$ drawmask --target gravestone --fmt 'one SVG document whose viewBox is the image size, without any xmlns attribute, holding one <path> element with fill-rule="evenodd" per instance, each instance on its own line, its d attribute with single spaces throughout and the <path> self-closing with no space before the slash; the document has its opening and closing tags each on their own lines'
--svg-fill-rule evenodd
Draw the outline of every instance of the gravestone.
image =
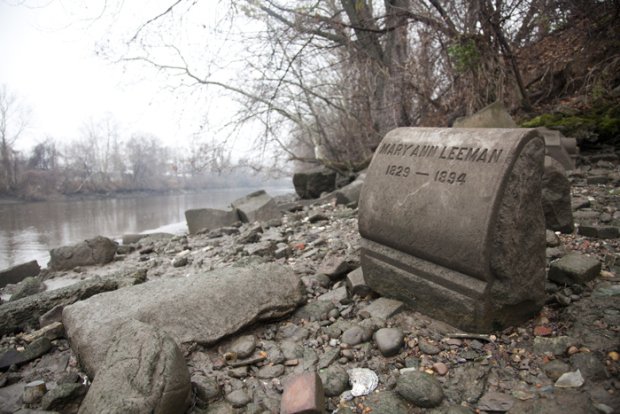
<svg viewBox="0 0 620 414">
<path fill-rule="evenodd" d="M 387 134 L 374 154 L 360 199 L 359 228 L 361 236 L 361 261 L 365 280 L 370 287 L 383 295 L 401 300 L 414 309 L 468 331 L 484 332 L 518 323 L 536 314 L 544 302 L 545 260 L 545 227 L 541 201 L 541 181 L 545 148 L 543 140 L 535 130 L 519 129 L 478 129 L 398 128 Z"/>
</svg>

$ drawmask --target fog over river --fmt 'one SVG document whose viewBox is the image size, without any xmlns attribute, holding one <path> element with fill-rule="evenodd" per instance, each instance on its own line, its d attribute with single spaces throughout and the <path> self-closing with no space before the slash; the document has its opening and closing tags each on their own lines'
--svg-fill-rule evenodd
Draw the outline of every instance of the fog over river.
<svg viewBox="0 0 620 414">
<path fill-rule="evenodd" d="M 51 201 L 13 204 L 0 204 L 0 269 L 31 260 L 37 259 L 42 268 L 46 266 L 49 259 L 49 249 L 73 243 L 99 235 L 117 239 L 126 233 L 138 233 L 156 230 L 179 234 L 187 232 L 183 211 L 193 208 L 226 208 L 234 200 L 260 188 L 232 188 L 208 190 L 201 192 L 179 194 L 153 195 L 92 200 Z M 263 187 L 272 196 L 290 193 L 294 191 L 292 187 Z"/>
</svg>

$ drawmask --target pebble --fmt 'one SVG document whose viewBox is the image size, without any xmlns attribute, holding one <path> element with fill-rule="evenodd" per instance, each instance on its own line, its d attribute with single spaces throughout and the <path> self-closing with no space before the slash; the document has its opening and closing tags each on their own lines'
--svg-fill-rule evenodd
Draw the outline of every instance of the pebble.
<svg viewBox="0 0 620 414">
<path fill-rule="evenodd" d="M 345 369 L 337 365 L 333 365 L 328 368 L 319 372 L 320 378 L 324 387 L 325 395 L 329 397 L 338 396 L 344 392 L 348 388 L 349 380 L 349 376 Z"/>
<path fill-rule="evenodd" d="M 353 346 L 359 344 L 363 342 L 366 335 L 364 331 L 365 330 L 358 326 L 354 326 L 344 331 L 341 337 L 341 342 Z"/>
<path fill-rule="evenodd" d="M 362 412 L 366 414 L 378 414 L 383 413 L 388 414 L 409 414 L 414 412 L 412 407 L 396 393 L 392 391 L 382 391 L 380 392 L 374 392 L 365 398 L 364 403 L 365 408 Z M 355 412 L 354 410 L 349 412 L 343 411 L 343 414 L 347 414 Z"/>
<path fill-rule="evenodd" d="M 244 378 L 248 376 L 248 367 L 246 366 L 241 366 L 243 367 L 234 368 L 229 370 L 228 373 L 231 377 L 236 378 Z"/>
<path fill-rule="evenodd" d="M 583 377 L 591 381 L 598 381 L 607 379 L 607 373 L 604 364 L 592 353 L 576 353 L 570 357 L 570 363 L 574 369 L 579 370 Z"/>
<path fill-rule="evenodd" d="M 187 256 L 181 256 L 173 259 L 172 264 L 175 268 L 186 266 L 188 264 L 188 260 Z"/>
<path fill-rule="evenodd" d="M 566 363 L 560 360 L 552 360 L 543 366 L 543 370 L 547 377 L 555 382 L 563 374 L 570 370 L 570 366 Z"/>
<path fill-rule="evenodd" d="M 438 375 L 443 376 L 447 374 L 448 370 L 448 369 L 447 365 L 442 362 L 437 362 L 433 364 L 433 368 Z"/>
<path fill-rule="evenodd" d="M 559 379 L 554 383 L 555 387 L 562 388 L 576 388 L 580 387 L 585 383 L 584 379 L 579 370 L 572 372 L 568 372 L 561 375 Z"/>
<path fill-rule="evenodd" d="M 239 389 L 232 392 L 226 395 L 226 399 L 233 407 L 238 408 L 242 407 L 246 405 L 252 401 L 251 397 L 248 394 L 245 390 Z"/>
<path fill-rule="evenodd" d="M 230 346 L 229 351 L 236 353 L 238 358 L 242 359 L 250 357 L 253 353 L 256 347 L 256 338 L 252 335 L 243 335 L 234 341 Z"/>
<path fill-rule="evenodd" d="M 440 348 L 437 346 L 425 340 L 420 338 L 418 342 L 418 346 L 421 352 L 428 355 L 435 355 L 441 352 Z"/>
<path fill-rule="evenodd" d="M 478 406 L 477 407 L 479 410 L 493 412 L 505 412 L 510 410 L 514 404 L 514 399 L 510 396 L 506 394 L 498 392 L 492 391 L 483 395 L 478 402 Z"/>
<path fill-rule="evenodd" d="M 402 373 L 397 382 L 396 390 L 402 397 L 411 402 L 416 406 L 426 408 L 431 408 L 439 406 L 444 398 L 444 394 L 441 385 L 435 377 L 424 372 L 418 371 L 407 371 Z"/>
<path fill-rule="evenodd" d="M 383 356 L 388 357 L 398 354 L 404 342 L 404 335 L 401 329 L 395 328 L 382 328 L 375 332 L 374 339 L 376 344 Z"/>
<path fill-rule="evenodd" d="M 269 379 L 273 378 L 278 377 L 284 374 L 285 370 L 284 365 L 277 364 L 275 365 L 267 365 L 259 369 L 259 370 L 256 374 L 257 378 L 265 379 Z"/>
<path fill-rule="evenodd" d="M 191 378 L 192 385 L 197 397 L 202 401 L 207 402 L 220 396 L 220 387 L 217 381 L 214 377 L 200 375 L 196 375 Z"/>
</svg>

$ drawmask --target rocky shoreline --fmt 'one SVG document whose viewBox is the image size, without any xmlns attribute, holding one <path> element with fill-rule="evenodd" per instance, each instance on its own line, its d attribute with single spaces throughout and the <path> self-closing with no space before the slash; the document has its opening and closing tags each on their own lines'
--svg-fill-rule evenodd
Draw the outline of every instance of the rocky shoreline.
<svg viewBox="0 0 620 414">
<path fill-rule="evenodd" d="M 324 394 L 310 396 L 326 405 L 318 408 L 339 413 L 471 413 L 475 412 L 542 413 L 614 413 L 620 408 L 620 240 L 614 230 L 620 227 L 620 171 L 617 153 L 582 156 L 582 166 L 571 173 L 573 213 L 578 230 L 571 234 L 547 233 L 547 257 L 551 272 L 545 288 L 548 301 L 538 316 L 525 324 L 486 334 L 469 334 L 406 308 L 399 302 L 376 295 L 364 284 L 359 269 L 359 237 L 356 204 L 337 204 L 338 197 L 325 197 L 315 203 L 288 203 L 283 218 L 235 225 L 187 236 L 152 235 L 118 247 L 113 261 L 103 266 L 81 266 L 66 270 L 44 269 L 39 277 L 49 281 L 77 281 L 75 285 L 62 288 L 74 295 L 69 302 L 65 293 L 49 298 L 53 291 L 38 293 L 35 281 L 22 299 L 0 305 L 4 332 L 0 347 L 0 412 L 77 412 L 79 407 L 102 407 L 90 396 L 83 400 L 90 386 L 105 394 L 105 386 L 94 382 L 83 358 L 74 352 L 77 327 L 62 325 L 72 319 L 78 327 L 86 319 L 98 320 L 88 312 L 103 312 L 111 304 L 94 304 L 107 293 L 85 302 L 79 301 L 105 290 L 120 296 L 127 286 L 157 284 L 183 285 L 201 275 L 217 276 L 231 268 L 248 273 L 247 282 L 229 288 L 229 299 L 202 314 L 198 305 L 195 313 L 213 326 L 210 317 L 234 321 L 248 313 L 241 306 L 255 298 L 261 315 L 277 319 L 258 323 L 264 317 L 248 318 L 244 325 L 225 324 L 217 335 L 176 341 L 191 387 L 188 413 L 279 413 L 285 389 L 293 381 L 310 381 L 303 373 L 319 373 Z M 143 331 L 139 326 L 118 326 L 133 333 L 134 340 L 116 342 L 117 348 L 139 346 L 142 338 L 153 338 L 167 346 L 158 332 Z M 278 288 L 260 281 L 278 273 L 269 266 L 285 269 L 304 285 L 299 298 L 284 274 Z M 119 378 L 118 366 L 105 361 L 107 376 Z M 24 282 L 2 288 L 4 294 L 24 291 Z M 186 310 L 174 320 L 179 326 L 196 316 Z M 61 319 L 57 307 L 75 302 Z M 267 296 L 286 301 L 263 306 Z M 164 352 L 168 360 L 179 362 L 174 350 Z M 95 332 L 89 342 L 106 341 Z M 120 313 L 132 304 L 118 303 Z M 175 364 L 163 361 L 166 370 Z M 236 295 L 250 289 L 252 295 Z M 172 295 L 169 302 L 183 301 Z M 156 382 L 164 377 L 153 374 Z"/>
</svg>

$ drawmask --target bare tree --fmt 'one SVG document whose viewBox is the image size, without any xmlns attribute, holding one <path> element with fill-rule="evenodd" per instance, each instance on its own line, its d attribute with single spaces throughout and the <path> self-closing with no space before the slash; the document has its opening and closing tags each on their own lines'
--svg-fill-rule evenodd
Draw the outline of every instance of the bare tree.
<svg viewBox="0 0 620 414">
<path fill-rule="evenodd" d="M 17 172 L 16 153 L 14 149 L 14 145 L 25 129 L 28 123 L 29 111 L 20 103 L 18 99 L 14 94 L 10 93 L 5 84 L 0 87 L 0 191 L 9 191 L 14 190 L 17 182 Z"/>
<path fill-rule="evenodd" d="M 168 155 L 166 150 L 155 136 L 142 134 L 134 134 L 128 141 L 126 146 L 127 150 L 127 161 L 128 171 L 133 189 L 159 189 L 165 187 L 166 176 L 172 173 L 171 169 L 168 165 Z"/>
<path fill-rule="evenodd" d="M 231 120 L 233 125 L 249 124 L 256 139 L 256 150 L 264 152 L 271 146 L 288 155 L 290 159 L 324 164 L 334 168 L 358 169 L 364 166 L 381 137 L 392 128 L 411 125 L 446 125 L 452 117 L 473 112 L 494 101 L 502 101 L 512 109 L 529 109 L 532 99 L 517 52 L 545 37 L 572 13 L 601 2 L 593 1 L 535 0 L 419 0 L 316 0 L 312 1 L 270 0 L 261 1 L 239 0 L 220 1 L 219 5 L 229 5 L 228 13 L 213 30 L 199 30 L 211 6 L 185 0 L 176 0 L 139 25 L 129 38 L 128 48 L 121 58 L 128 62 L 146 63 L 160 72 L 170 74 L 190 89 L 216 88 L 236 97 L 241 109 Z M 236 55 L 225 62 L 210 37 L 213 32 L 225 37 L 222 48 Z M 195 30 L 187 28 L 195 23 Z"/>
</svg>

